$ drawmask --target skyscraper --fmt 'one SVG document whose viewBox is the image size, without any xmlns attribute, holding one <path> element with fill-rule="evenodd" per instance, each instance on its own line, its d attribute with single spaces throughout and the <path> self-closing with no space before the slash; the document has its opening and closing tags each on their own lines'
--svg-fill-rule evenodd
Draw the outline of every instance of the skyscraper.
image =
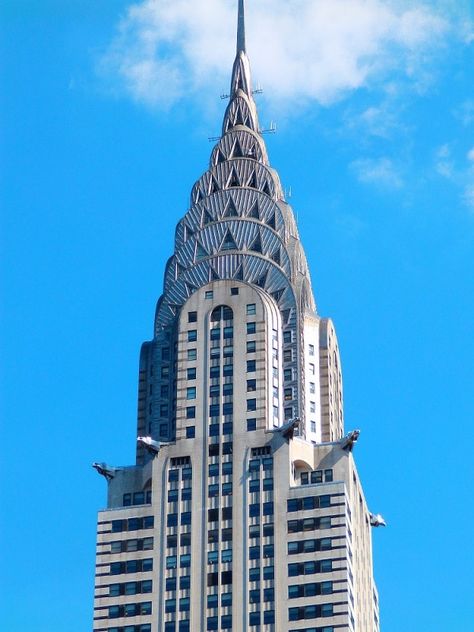
<svg viewBox="0 0 474 632">
<path fill-rule="evenodd" d="M 243 0 L 239 0 L 237 49 L 221 136 L 211 154 L 209 168 L 192 187 L 190 207 L 177 226 L 174 253 L 166 264 L 163 293 L 157 304 L 153 340 L 144 344 L 140 353 L 136 465 L 128 467 L 95 466 L 108 480 L 107 508 L 99 513 L 94 624 L 94 632 L 196 632 L 214 630 L 241 632 L 375 632 L 379 631 L 377 595 L 372 573 L 371 526 L 381 522 L 367 510 L 352 453 L 358 431 L 344 435 L 341 364 L 334 324 L 317 313 L 306 259 L 292 211 L 284 198 L 278 175 L 270 166 L 253 99 L 248 58 L 246 54 Z"/>
</svg>

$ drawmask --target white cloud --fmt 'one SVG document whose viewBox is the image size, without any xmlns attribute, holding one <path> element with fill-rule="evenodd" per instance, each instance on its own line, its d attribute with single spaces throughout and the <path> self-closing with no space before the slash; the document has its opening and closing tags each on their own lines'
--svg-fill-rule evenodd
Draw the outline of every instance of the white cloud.
<svg viewBox="0 0 474 632">
<path fill-rule="evenodd" d="M 436 149 L 435 160 L 435 168 L 438 174 L 446 178 L 451 179 L 453 178 L 455 170 L 454 163 L 451 157 L 451 152 L 449 144 L 445 144 Z"/>
<path fill-rule="evenodd" d="M 474 147 L 470 149 L 467 154 L 467 159 L 472 162 L 474 162 Z"/>
<path fill-rule="evenodd" d="M 365 183 L 376 184 L 391 188 L 400 188 L 403 183 L 401 176 L 399 172 L 391 160 L 385 157 L 377 159 L 372 159 L 368 158 L 355 160 L 350 165 L 359 181 Z"/>
<path fill-rule="evenodd" d="M 312 101 L 328 104 L 359 88 L 375 85 L 389 73 L 402 75 L 414 82 L 426 80 L 431 54 L 441 46 L 450 28 L 449 22 L 431 5 L 418 0 L 407 1 L 367 0 L 260 0 L 247 5 L 247 42 L 255 75 L 264 83 L 266 98 L 280 101 L 290 95 L 293 103 Z M 130 6 L 118 26 L 116 36 L 100 62 L 101 71 L 109 77 L 116 79 L 137 102 L 164 108 L 207 87 L 212 87 L 213 93 L 228 82 L 235 41 L 236 0 L 144 0 Z"/>
</svg>

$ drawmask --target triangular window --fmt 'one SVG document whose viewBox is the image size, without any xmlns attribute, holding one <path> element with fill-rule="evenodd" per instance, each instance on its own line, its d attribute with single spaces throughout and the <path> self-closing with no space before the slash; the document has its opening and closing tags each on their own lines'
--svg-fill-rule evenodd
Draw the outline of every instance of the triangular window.
<svg viewBox="0 0 474 632">
<path fill-rule="evenodd" d="M 265 287 L 267 277 L 267 273 L 265 273 L 265 274 L 258 278 L 255 284 L 260 287 L 263 288 Z"/>
<path fill-rule="evenodd" d="M 223 217 L 238 217 L 239 215 L 234 202 L 232 198 L 230 197 L 223 215 Z"/>
<path fill-rule="evenodd" d="M 215 193 L 215 192 L 219 190 L 219 186 L 217 181 L 215 177 L 213 175 L 209 184 L 209 194 Z"/>
<path fill-rule="evenodd" d="M 250 246 L 249 245 L 249 250 L 260 253 L 262 253 L 262 246 L 260 234 L 259 233 Z"/>
<path fill-rule="evenodd" d="M 231 155 L 232 158 L 236 158 L 243 157 L 243 154 L 241 146 L 238 139 L 237 139 L 232 150 Z"/>
<path fill-rule="evenodd" d="M 185 283 L 186 288 L 188 293 L 188 296 L 192 295 L 198 288 L 195 286 L 189 283 Z"/>
<path fill-rule="evenodd" d="M 197 243 L 196 254 L 196 260 L 199 260 L 208 256 L 209 256 L 209 253 L 205 250 L 201 244 Z"/>
<path fill-rule="evenodd" d="M 266 180 L 262 190 L 263 190 L 263 192 L 270 196 L 271 196 L 270 188 L 267 180 Z"/>
<path fill-rule="evenodd" d="M 236 271 L 233 278 L 237 280 L 243 280 L 243 265 L 240 265 Z"/>
<path fill-rule="evenodd" d="M 237 250 L 238 248 L 236 243 L 230 232 L 230 230 L 228 230 L 221 245 L 221 250 Z"/>
<path fill-rule="evenodd" d="M 277 302 L 279 301 L 283 294 L 285 290 L 286 289 L 280 289 L 276 291 L 271 293 L 271 295 L 275 300 Z"/>
<path fill-rule="evenodd" d="M 244 121 L 242 115 L 241 109 L 240 106 L 238 106 L 235 115 L 235 125 L 244 125 Z"/>
<path fill-rule="evenodd" d="M 196 203 L 198 202 L 204 197 L 200 187 L 197 187 L 194 194 L 194 202 Z"/>
<path fill-rule="evenodd" d="M 209 281 L 219 280 L 219 278 L 220 278 L 218 274 L 215 270 L 214 268 L 210 267 L 209 270 Z"/>
<path fill-rule="evenodd" d="M 280 265 L 281 261 L 280 250 L 279 248 L 272 253 L 271 258 L 273 261 L 279 265 Z"/>
<path fill-rule="evenodd" d="M 222 151 L 218 150 L 217 152 L 216 159 L 216 164 L 219 164 L 225 161 L 225 157 Z"/>
<path fill-rule="evenodd" d="M 248 213 L 248 217 L 251 218 L 260 220 L 259 207 L 257 199 Z"/>
<path fill-rule="evenodd" d="M 271 217 L 269 219 L 267 223 L 271 228 L 275 229 L 276 225 L 276 220 L 274 212 Z"/>
<path fill-rule="evenodd" d="M 227 187 L 238 187 L 240 186 L 240 182 L 236 172 L 235 169 L 232 169 L 227 185 Z"/>
<path fill-rule="evenodd" d="M 286 310 L 281 310 L 282 319 L 284 324 L 288 323 L 290 316 L 290 309 L 284 309 Z"/>
<path fill-rule="evenodd" d="M 258 188 L 257 181 L 256 173 L 255 170 L 253 170 L 249 179 L 247 183 L 247 186 L 251 188 Z"/>
<path fill-rule="evenodd" d="M 214 221 L 213 218 L 207 210 L 204 210 L 202 217 L 202 226 L 204 226 Z"/>
</svg>

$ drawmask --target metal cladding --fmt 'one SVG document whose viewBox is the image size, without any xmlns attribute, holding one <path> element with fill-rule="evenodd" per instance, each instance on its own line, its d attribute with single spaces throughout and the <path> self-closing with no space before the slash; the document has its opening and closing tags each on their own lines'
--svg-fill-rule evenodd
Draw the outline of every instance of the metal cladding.
<svg viewBox="0 0 474 632">
<path fill-rule="evenodd" d="M 245 36 L 243 22 L 243 2 L 239 6 L 239 21 L 237 52 L 233 67 L 229 102 L 224 117 L 221 137 L 211 153 L 209 168 L 194 185 L 191 192 L 190 208 L 177 227 L 174 254 L 167 263 L 164 282 L 164 293 L 158 304 L 155 322 L 155 335 L 172 323 L 179 309 L 194 291 L 211 281 L 221 279 L 238 280 L 259 286 L 274 298 L 282 314 L 284 324 L 296 324 L 300 315 L 308 311 L 314 315 L 316 309 L 305 255 L 301 245 L 292 210 L 285 200 L 278 175 L 270 166 L 265 145 L 259 125 L 256 106 L 252 94 L 249 63 L 245 50 Z"/>
</svg>

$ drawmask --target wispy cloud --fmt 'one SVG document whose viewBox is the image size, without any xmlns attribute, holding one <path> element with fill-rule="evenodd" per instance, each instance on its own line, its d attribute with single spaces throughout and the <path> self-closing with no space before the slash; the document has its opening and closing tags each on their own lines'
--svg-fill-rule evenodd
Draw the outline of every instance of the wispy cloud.
<svg viewBox="0 0 474 632">
<path fill-rule="evenodd" d="M 450 30 L 449 19 L 433 5 L 416 0 L 410 2 L 374 0 L 262 0 L 248 4 L 248 42 L 255 76 L 264 81 L 267 97 L 279 102 L 290 95 L 294 103 L 316 102 L 328 105 L 358 88 L 375 86 L 389 74 L 398 74 L 414 83 L 425 81 L 433 53 L 441 47 Z M 99 66 L 103 74 L 122 88 L 136 101 L 153 107 L 166 108 L 208 86 L 226 85 L 235 39 L 235 1 L 224 0 L 144 0 L 130 6 L 118 25 L 116 36 L 102 56 Z M 368 111 L 367 116 L 375 121 L 377 113 Z"/>
<path fill-rule="evenodd" d="M 384 157 L 376 159 L 366 158 L 353 161 L 350 165 L 351 170 L 353 171 L 360 182 L 371 184 L 376 184 L 383 187 L 395 189 L 399 188 L 403 185 L 403 181 L 399 171 L 389 158 Z"/>
<path fill-rule="evenodd" d="M 466 154 L 455 156 L 452 148 L 450 144 L 446 143 L 437 148 L 435 155 L 435 169 L 438 174 L 444 178 L 451 181 L 453 185 L 457 187 L 462 201 L 470 210 L 474 211 L 474 147 L 470 148 Z"/>
</svg>

